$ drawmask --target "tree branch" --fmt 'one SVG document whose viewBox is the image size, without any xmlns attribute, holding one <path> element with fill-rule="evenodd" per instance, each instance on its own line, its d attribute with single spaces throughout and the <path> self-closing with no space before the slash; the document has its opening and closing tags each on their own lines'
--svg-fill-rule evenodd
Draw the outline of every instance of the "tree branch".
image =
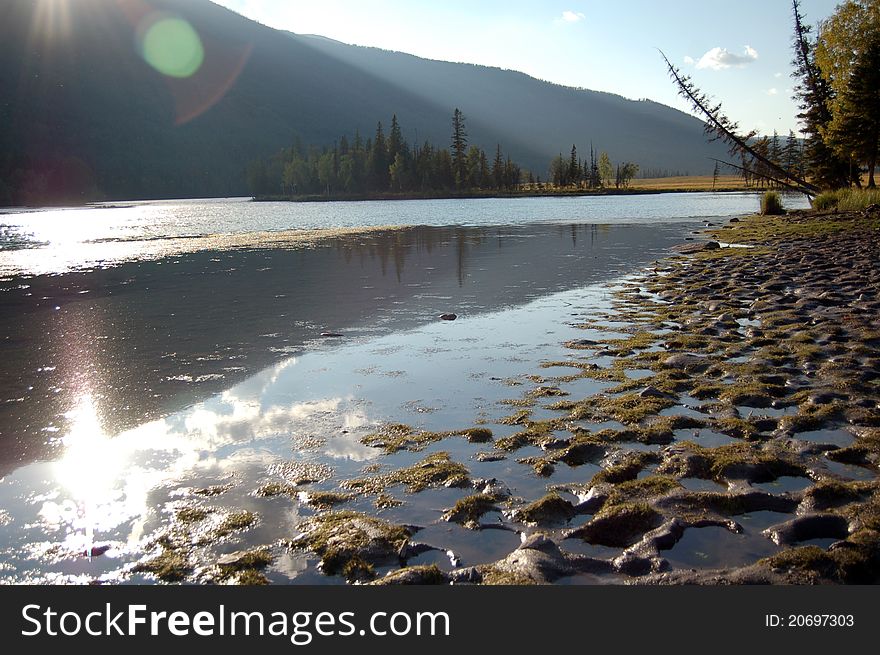
<svg viewBox="0 0 880 655">
<path fill-rule="evenodd" d="M 704 119 L 706 132 L 728 144 L 731 154 L 747 154 L 773 171 L 783 180 L 787 180 L 791 188 L 809 195 L 815 195 L 820 189 L 788 171 L 758 152 L 746 142 L 755 135 L 754 131 L 743 137 L 737 134 L 738 125 L 722 114 L 720 102 L 711 107 L 709 98 L 697 89 L 688 76 L 683 76 L 677 67 L 673 65 L 661 49 L 660 53 L 667 65 L 669 73 L 679 90 L 679 94 L 689 101 L 693 107 Z"/>
</svg>

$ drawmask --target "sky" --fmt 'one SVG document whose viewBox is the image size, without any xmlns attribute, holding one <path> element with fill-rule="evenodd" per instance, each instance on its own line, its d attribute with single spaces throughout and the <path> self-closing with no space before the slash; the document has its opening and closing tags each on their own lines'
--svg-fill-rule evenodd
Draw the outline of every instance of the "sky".
<svg viewBox="0 0 880 655">
<path fill-rule="evenodd" d="M 723 111 L 745 131 L 755 129 L 764 134 L 798 132 L 797 109 L 791 92 L 791 4 L 789 0 L 703 0 L 699 2 L 676 0 L 563 0 L 324 0 L 320 2 L 293 0 L 213 0 L 239 13 L 268 26 L 301 34 L 316 34 L 348 43 L 404 52 L 431 59 L 472 63 L 517 70 L 554 83 L 614 93 L 633 99 L 646 98 L 688 111 L 688 104 L 677 95 L 658 49 L 694 81 L 701 90 L 723 103 Z M 832 14 L 838 0 L 802 0 L 801 10 L 810 26 Z"/>
</svg>

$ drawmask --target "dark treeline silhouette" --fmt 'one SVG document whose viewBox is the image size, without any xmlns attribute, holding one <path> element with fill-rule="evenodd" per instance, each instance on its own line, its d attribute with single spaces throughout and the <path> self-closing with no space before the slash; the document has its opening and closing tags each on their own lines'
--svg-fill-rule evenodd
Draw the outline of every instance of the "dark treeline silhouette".
<svg viewBox="0 0 880 655">
<path fill-rule="evenodd" d="M 568 158 L 563 157 L 561 153 L 550 162 L 550 182 L 557 187 L 572 187 L 580 189 L 595 189 L 608 188 L 613 184 L 617 189 L 628 188 L 630 181 L 635 177 L 639 170 L 639 166 L 631 162 L 622 162 L 614 166 L 606 152 L 598 153 L 591 143 L 589 161 L 582 159 L 578 156 L 577 147 L 573 144 Z"/>
<path fill-rule="evenodd" d="M 482 191 L 510 192 L 519 189 L 524 175 L 521 167 L 504 154 L 499 143 L 491 162 L 484 150 L 474 145 L 469 146 L 464 114 L 456 107 L 453 115 L 450 148 L 438 147 L 428 141 L 413 146 L 405 139 L 396 114 L 392 116 L 388 135 L 380 121 L 373 135 L 365 139 L 358 131 L 352 138 L 343 135 L 330 147 L 304 146 L 297 140 L 291 147 L 283 149 L 267 160 L 254 160 L 247 168 L 247 181 L 250 192 L 256 197 L 349 196 L 394 193 L 444 193 Z"/>
</svg>

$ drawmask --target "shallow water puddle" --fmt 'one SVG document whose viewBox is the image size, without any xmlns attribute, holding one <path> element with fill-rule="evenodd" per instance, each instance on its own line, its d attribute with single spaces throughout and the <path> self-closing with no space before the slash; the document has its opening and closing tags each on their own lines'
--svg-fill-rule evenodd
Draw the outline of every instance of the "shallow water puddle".
<svg viewBox="0 0 880 655">
<path fill-rule="evenodd" d="M 752 483 L 752 486 L 774 494 L 789 492 L 795 492 L 802 491 L 812 486 L 814 483 L 810 478 L 797 476 L 781 476 L 770 482 Z"/>
<path fill-rule="evenodd" d="M 779 547 L 765 537 L 747 532 L 736 534 L 722 527 L 688 528 L 681 539 L 669 551 L 661 551 L 661 555 L 669 561 L 673 568 L 686 569 L 695 569 L 733 567 L 747 565 L 778 551 Z"/>
<path fill-rule="evenodd" d="M 795 433 L 794 438 L 805 441 L 822 444 L 831 444 L 843 448 L 850 446 L 855 440 L 855 436 L 847 430 L 843 429 L 828 429 L 826 430 L 818 430 Z"/>
</svg>

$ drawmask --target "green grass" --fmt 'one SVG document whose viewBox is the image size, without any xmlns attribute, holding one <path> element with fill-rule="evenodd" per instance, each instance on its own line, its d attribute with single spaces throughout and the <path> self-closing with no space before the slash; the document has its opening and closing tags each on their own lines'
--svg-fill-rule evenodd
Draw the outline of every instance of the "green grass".
<svg viewBox="0 0 880 655">
<path fill-rule="evenodd" d="M 861 211 L 874 204 L 880 204 L 880 189 L 840 189 L 839 190 L 823 192 L 814 199 L 813 204 L 814 209 L 821 211 L 825 210 L 836 209 L 840 211 Z"/>
<path fill-rule="evenodd" d="M 762 197 L 761 202 L 761 215 L 782 215 L 786 212 L 783 207 L 780 194 L 775 191 L 766 191 Z"/>
<path fill-rule="evenodd" d="M 838 209 L 842 211 L 854 211 L 863 210 L 871 205 L 880 204 L 880 190 L 876 189 L 846 189 L 839 192 Z"/>
</svg>

